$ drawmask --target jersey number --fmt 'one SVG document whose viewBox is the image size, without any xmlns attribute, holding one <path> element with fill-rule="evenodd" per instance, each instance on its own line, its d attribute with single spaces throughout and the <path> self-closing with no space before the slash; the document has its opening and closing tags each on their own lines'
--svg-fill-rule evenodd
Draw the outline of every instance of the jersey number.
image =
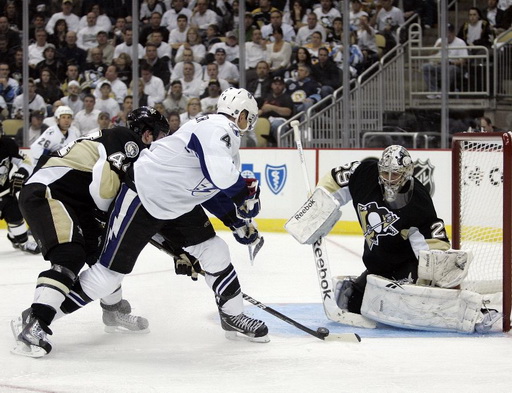
<svg viewBox="0 0 512 393">
<path fill-rule="evenodd" d="M 432 238 L 445 239 L 446 237 L 446 235 L 444 225 L 442 222 L 436 222 L 431 226 L 432 232 Z"/>
</svg>

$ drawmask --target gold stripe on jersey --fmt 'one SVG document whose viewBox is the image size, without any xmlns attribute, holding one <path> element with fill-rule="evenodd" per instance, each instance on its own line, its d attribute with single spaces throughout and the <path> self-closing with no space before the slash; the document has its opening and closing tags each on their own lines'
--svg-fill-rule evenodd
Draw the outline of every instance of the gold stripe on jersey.
<svg viewBox="0 0 512 393">
<path fill-rule="evenodd" d="M 84 140 L 74 145 L 64 157 L 51 157 L 43 166 L 43 168 L 55 166 L 66 166 L 80 171 L 91 172 L 99 157 L 98 147 L 99 143 L 94 141 Z"/>
<path fill-rule="evenodd" d="M 70 289 L 66 286 L 57 280 L 46 277 L 39 277 L 37 280 L 36 285 L 37 287 L 42 286 L 53 287 L 65 294 L 69 293 Z"/>
<path fill-rule="evenodd" d="M 51 190 L 47 186 L 46 191 L 46 197 L 48 202 L 52 217 L 52 219 L 59 244 L 71 242 L 73 237 L 73 231 L 74 227 L 72 218 L 69 215 L 68 211 L 64 206 L 62 202 L 56 200 L 51 197 Z"/>
<path fill-rule="evenodd" d="M 331 172 L 328 172 L 321 178 L 317 185 L 322 187 L 326 189 L 329 193 L 334 193 L 340 189 L 340 187 L 333 178 Z"/>
</svg>

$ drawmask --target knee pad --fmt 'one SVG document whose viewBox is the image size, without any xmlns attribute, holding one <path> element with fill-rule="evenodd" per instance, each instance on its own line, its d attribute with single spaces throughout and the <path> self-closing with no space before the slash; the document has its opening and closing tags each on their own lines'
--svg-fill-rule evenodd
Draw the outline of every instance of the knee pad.
<svg viewBox="0 0 512 393">
<path fill-rule="evenodd" d="M 214 275 L 219 274 L 225 270 L 231 264 L 231 260 L 228 246 L 224 240 L 217 236 L 216 236 L 196 245 L 186 247 L 183 249 L 199 260 L 203 268 L 207 274 Z"/>
<path fill-rule="evenodd" d="M 111 270 L 102 265 L 97 263 L 90 268 L 81 273 L 79 277 L 82 291 L 86 296 L 92 300 L 95 300 L 111 294 L 120 286 L 125 275 Z"/>
</svg>

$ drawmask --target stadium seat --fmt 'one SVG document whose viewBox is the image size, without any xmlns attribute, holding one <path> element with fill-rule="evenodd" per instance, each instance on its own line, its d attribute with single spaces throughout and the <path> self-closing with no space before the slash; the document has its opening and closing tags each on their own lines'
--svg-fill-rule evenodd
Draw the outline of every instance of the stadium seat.
<svg viewBox="0 0 512 393">
<path fill-rule="evenodd" d="M 23 120 L 21 119 L 7 119 L 2 122 L 5 134 L 8 136 L 14 136 L 16 135 L 19 128 L 23 126 Z"/>
<path fill-rule="evenodd" d="M 259 117 L 257 121 L 254 129 L 257 139 L 257 147 L 266 147 L 267 145 L 267 140 L 261 135 L 269 135 L 270 131 L 270 123 L 268 119 L 267 118 L 263 118 Z"/>
</svg>

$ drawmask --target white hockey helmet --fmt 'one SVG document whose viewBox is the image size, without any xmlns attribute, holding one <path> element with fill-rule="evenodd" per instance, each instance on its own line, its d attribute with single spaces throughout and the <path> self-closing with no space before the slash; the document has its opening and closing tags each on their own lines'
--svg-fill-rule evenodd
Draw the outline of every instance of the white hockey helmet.
<svg viewBox="0 0 512 393">
<path fill-rule="evenodd" d="M 245 89 L 230 87 L 222 92 L 219 98 L 217 106 L 217 113 L 221 114 L 225 114 L 234 118 L 234 122 L 238 125 L 238 119 L 241 113 L 245 110 L 247 111 L 247 128 L 239 130 L 242 132 L 249 130 L 254 126 L 258 117 L 258 106 L 256 101 L 252 94 Z"/>
<path fill-rule="evenodd" d="M 72 118 L 74 115 L 74 113 L 72 109 L 68 106 L 59 106 L 56 110 L 54 114 L 55 119 L 59 119 L 61 115 L 68 114 L 66 115 L 71 115 Z"/>
<path fill-rule="evenodd" d="M 383 195 L 386 202 L 390 204 L 393 208 L 399 208 L 405 206 L 409 201 L 413 188 L 413 175 L 414 165 L 408 150 L 399 145 L 391 145 L 385 149 L 378 163 L 379 181 L 383 188 Z M 402 190 L 409 181 L 409 187 L 405 192 Z"/>
</svg>

